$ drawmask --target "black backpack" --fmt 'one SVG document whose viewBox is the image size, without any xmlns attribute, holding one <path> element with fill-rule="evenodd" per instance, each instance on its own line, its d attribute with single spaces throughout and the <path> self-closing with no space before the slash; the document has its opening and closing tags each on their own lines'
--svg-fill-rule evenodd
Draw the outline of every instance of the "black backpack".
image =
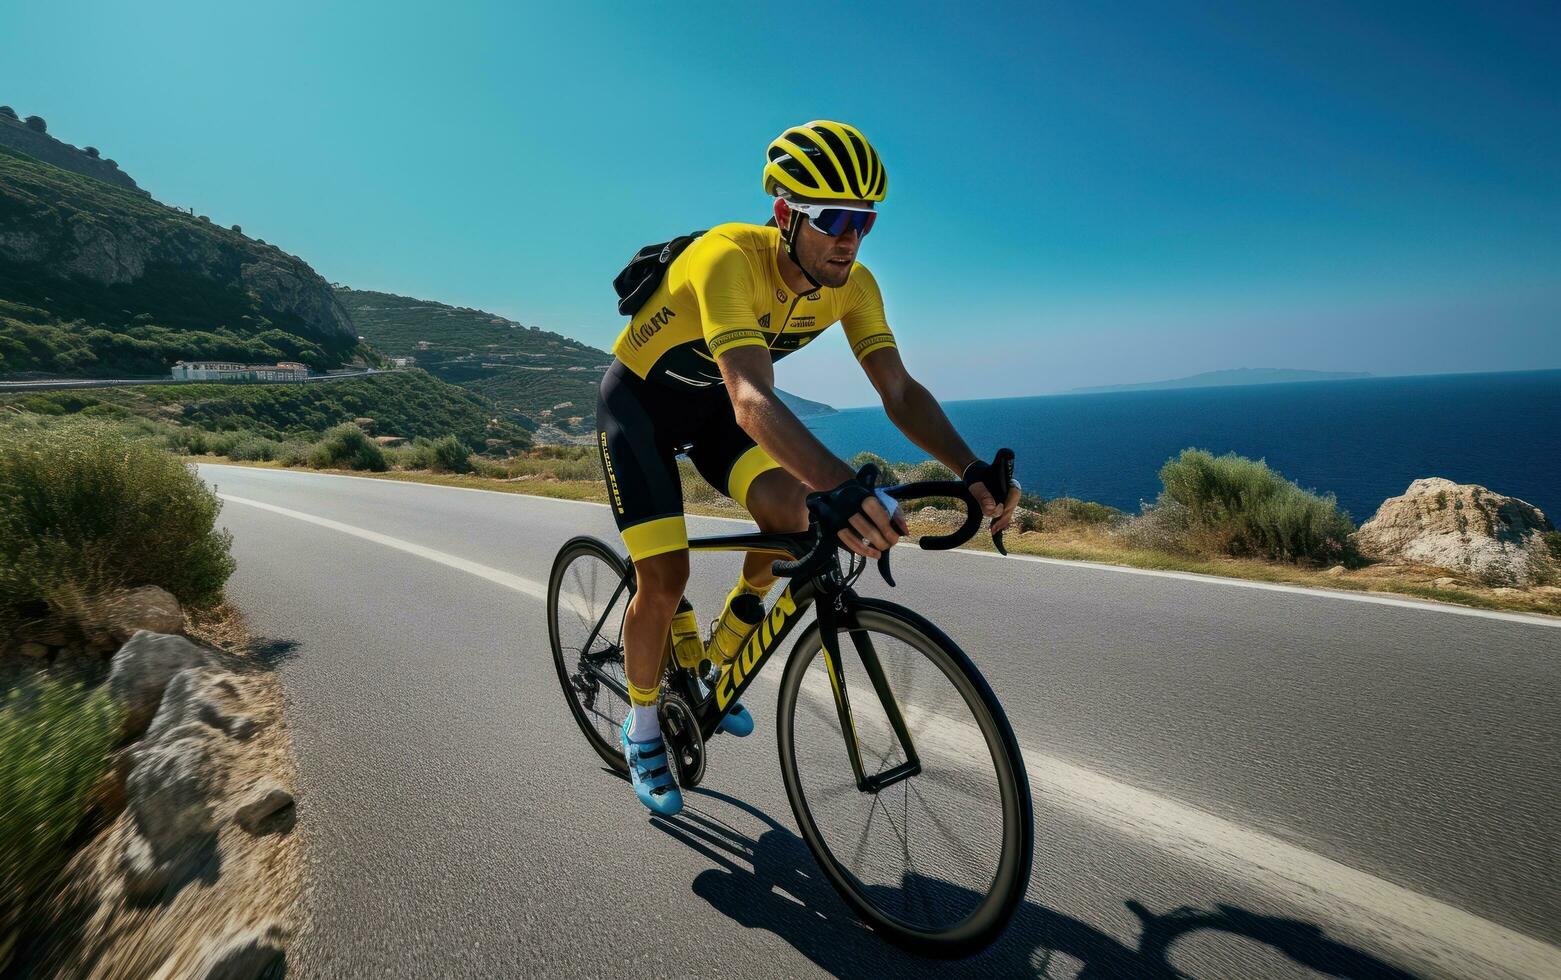
<svg viewBox="0 0 1561 980">
<path fill-rule="evenodd" d="M 619 300 L 617 308 L 620 315 L 631 316 L 637 313 L 664 279 L 668 267 L 681 252 L 705 231 L 697 231 L 668 241 L 645 246 L 637 251 L 613 282 Z"/>
</svg>

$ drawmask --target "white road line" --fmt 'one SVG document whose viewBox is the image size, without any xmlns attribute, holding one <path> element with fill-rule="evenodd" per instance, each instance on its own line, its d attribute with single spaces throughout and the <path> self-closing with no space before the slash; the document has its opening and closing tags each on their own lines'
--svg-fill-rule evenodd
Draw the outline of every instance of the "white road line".
<svg viewBox="0 0 1561 980">
<path fill-rule="evenodd" d="M 1184 858 L 1258 885 L 1321 918 L 1340 919 L 1340 905 L 1348 906 L 1348 922 L 1373 935 L 1414 934 L 1418 947 L 1430 953 L 1438 966 L 1476 977 L 1551 978 L 1561 976 L 1561 949 L 1455 907 L 1225 819 L 1030 748 L 1022 748 L 1039 801 L 1064 806 L 1086 819 L 1107 824 L 1120 833 L 1146 840 Z M 354 526 L 243 497 L 219 494 L 225 501 L 253 507 L 364 539 L 445 565 L 543 601 L 547 592 L 541 583 L 450 554 Z M 940 736 L 982 743 L 978 730 L 962 731 L 960 723 L 948 720 Z"/>
<path fill-rule="evenodd" d="M 219 497 L 225 501 L 263 510 L 367 540 L 380 545 L 405 552 L 491 581 L 540 601 L 546 601 L 546 588 L 542 583 L 450 554 L 366 529 L 310 514 L 247 498 L 220 493 Z"/>
<path fill-rule="evenodd" d="M 994 552 L 966 549 L 954 549 L 955 553 L 980 557 L 1022 561 L 1107 572 L 1181 580 L 1197 584 L 1287 593 L 1306 597 L 1372 604 L 1561 629 L 1561 618 L 1482 609 L 1378 594 L 1366 594 L 1277 583 L 1262 582 L 1186 572 L 1135 568 L 1096 562 L 1011 554 L 1005 557 Z M 511 499 L 540 500 L 594 507 L 608 507 L 606 503 L 564 499 L 470 487 L 460 487 L 324 473 L 287 474 L 293 476 L 362 480 L 380 485 L 396 485 L 491 494 Z M 737 518 L 705 515 L 689 515 L 696 519 L 734 522 L 751 526 L 753 522 Z M 277 473 L 281 471 L 252 467 L 228 467 L 259 473 Z M 201 466 L 217 467 L 225 464 L 201 463 Z"/>
</svg>

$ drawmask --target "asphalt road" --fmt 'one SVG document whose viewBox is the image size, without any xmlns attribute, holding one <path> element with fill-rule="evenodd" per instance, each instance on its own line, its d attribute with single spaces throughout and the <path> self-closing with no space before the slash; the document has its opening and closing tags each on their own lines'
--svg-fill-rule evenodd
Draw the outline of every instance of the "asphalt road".
<svg viewBox="0 0 1561 980">
<path fill-rule="evenodd" d="M 278 660 L 300 766 L 300 829 L 309 844 L 311 925 L 293 955 L 292 976 L 767 976 L 929 974 L 1071 977 L 1406 977 L 1561 977 L 1561 738 L 1561 621 L 1204 579 L 966 553 L 896 552 L 897 594 L 960 641 L 993 684 L 1020 739 L 1035 796 L 1037 845 L 1032 884 L 1014 924 L 990 951 L 952 966 L 907 957 L 860 926 L 822 878 L 796 832 L 775 761 L 773 684 L 757 683 L 746 700 L 761 725 L 755 737 L 713 743 L 709 775 L 678 820 L 652 819 L 586 746 L 567 711 L 549 657 L 541 593 L 557 546 L 579 532 L 616 542 L 608 511 L 595 505 L 295 472 L 202 465 L 221 494 L 239 565 L 229 590 Z M 690 597 L 706 618 L 730 585 L 735 558 L 696 562 Z M 733 524 L 694 518 L 693 533 L 731 532 Z"/>
</svg>

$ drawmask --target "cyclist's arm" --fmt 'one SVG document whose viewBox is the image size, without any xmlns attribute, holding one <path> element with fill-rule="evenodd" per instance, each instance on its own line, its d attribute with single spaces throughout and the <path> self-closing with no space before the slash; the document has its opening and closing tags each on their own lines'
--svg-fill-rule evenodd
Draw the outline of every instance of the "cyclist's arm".
<svg viewBox="0 0 1561 980">
<path fill-rule="evenodd" d="M 866 355 L 859 363 L 879 394 L 888 417 L 913 443 L 958 473 L 963 473 L 970 464 L 979 460 L 952 425 L 935 397 L 910 375 L 895 347 L 883 347 Z M 991 528 L 995 532 L 1005 529 L 1018 502 L 1018 489 L 1011 490 L 1008 501 L 997 502 L 982 484 L 971 485 L 971 492 L 987 516 L 995 519 Z"/>
<path fill-rule="evenodd" d="M 739 425 L 780 465 L 814 490 L 833 489 L 856 475 L 846 463 L 834 456 L 800 421 L 775 393 L 772 361 L 766 347 L 731 347 L 717 357 Z M 842 529 L 838 537 L 851 551 L 869 558 L 877 558 L 883 549 L 890 548 L 904 531 L 904 520 L 897 516 L 893 521 L 878 500 L 870 498 L 863 505 L 863 512 L 850 520 L 857 533 Z"/>
<path fill-rule="evenodd" d="M 775 393 L 773 366 L 768 350 L 763 347 L 738 347 L 727 350 L 718 357 L 718 364 L 729 392 L 738 423 L 772 458 L 813 490 L 832 489 L 855 475 L 847 464 L 835 456 L 803 424 Z"/>
<path fill-rule="evenodd" d="M 929 391 L 910 375 L 896 347 L 885 347 L 866 355 L 860 364 L 878 393 L 887 415 L 907 438 L 930 455 L 959 473 L 978 458 L 954 428 L 938 402 Z"/>
</svg>

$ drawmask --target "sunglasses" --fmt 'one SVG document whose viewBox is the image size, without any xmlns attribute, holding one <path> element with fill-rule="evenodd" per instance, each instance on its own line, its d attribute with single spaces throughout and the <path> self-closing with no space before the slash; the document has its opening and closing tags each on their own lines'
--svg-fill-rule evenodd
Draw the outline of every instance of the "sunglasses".
<svg viewBox="0 0 1561 980">
<path fill-rule="evenodd" d="M 805 215 L 810 224 L 821 233 L 832 238 L 843 234 L 849 229 L 855 229 L 859 236 L 865 236 L 872 228 L 876 220 L 876 211 L 869 208 L 842 207 L 821 204 L 788 202 L 790 209 Z"/>
</svg>

